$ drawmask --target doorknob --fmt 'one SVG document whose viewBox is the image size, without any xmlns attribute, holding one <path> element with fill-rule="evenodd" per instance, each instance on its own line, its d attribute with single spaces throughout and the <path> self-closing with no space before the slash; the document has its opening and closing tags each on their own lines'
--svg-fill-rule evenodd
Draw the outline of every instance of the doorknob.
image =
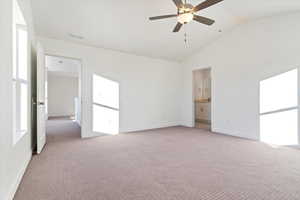
<svg viewBox="0 0 300 200">
<path fill-rule="evenodd" d="M 43 102 L 38 102 L 38 105 L 45 105 L 45 103 Z"/>
</svg>

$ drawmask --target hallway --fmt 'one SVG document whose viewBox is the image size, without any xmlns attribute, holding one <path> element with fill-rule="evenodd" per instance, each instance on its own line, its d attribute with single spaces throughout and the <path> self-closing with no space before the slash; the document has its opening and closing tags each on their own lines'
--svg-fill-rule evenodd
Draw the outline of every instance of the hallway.
<svg viewBox="0 0 300 200">
<path fill-rule="evenodd" d="M 52 119 L 47 121 L 46 131 L 47 137 L 47 143 L 53 145 L 52 143 L 67 141 L 71 141 L 78 140 L 80 141 L 80 128 L 77 124 L 77 123 L 70 119 L 64 118 L 55 118 L 57 119 Z"/>
</svg>

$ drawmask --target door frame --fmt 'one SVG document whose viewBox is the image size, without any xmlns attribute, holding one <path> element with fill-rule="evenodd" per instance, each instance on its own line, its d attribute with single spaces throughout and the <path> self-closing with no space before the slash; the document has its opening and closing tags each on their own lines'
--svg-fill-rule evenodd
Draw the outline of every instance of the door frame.
<svg viewBox="0 0 300 200">
<path fill-rule="evenodd" d="M 210 120 L 211 120 L 210 131 L 214 130 L 213 129 L 213 112 L 214 96 L 212 90 L 213 92 L 213 68 L 211 67 L 204 67 L 200 68 L 196 68 L 192 69 L 191 75 L 192 77 L 192 110 L 192 127 L 196 128 L 194 127 L 196 126 L 195 119 L 196 112 L 195 109 L 195 101 L 194 96 L 195 98 L 194 85 L 194 74 L 196 71 L 205 70 L 210 70 L 211 82 L 211 102 L 210 109 L 211 113 Z"/>
<path fill-rule="evenodd" d="M 78 78 L 78 94 L 79 98 L 78 98 L 80 102 L 80 124 L 81 129 L 80 134 L 82 139 L 83 133 L 82 129 L 83 119 L 82 121 L 84 113 L 82 107 L 83 109 L 83 91 L 82 93 L 83 85 L 83 80 L 84 82 L 83 73 L 83 62 L 81 58 L 79 58 L 68 56 L 61 55 L 48 53 L 46 51 L 45 56 L 61 57 L 62 58 L 76 60 L 80 62 L 80 66 Z M 48 74 L 48 70 L 46 65 L 47 76 Z"/>
</svg>

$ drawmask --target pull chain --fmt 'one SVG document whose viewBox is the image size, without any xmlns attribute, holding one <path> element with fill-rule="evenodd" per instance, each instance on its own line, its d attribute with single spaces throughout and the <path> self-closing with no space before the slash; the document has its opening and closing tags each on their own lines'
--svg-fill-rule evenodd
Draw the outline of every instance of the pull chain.
<svg viewBox="0 0 300 200">
<path fill-rule="evenodd" d="M 187 24 L 186 23 L 184 27 L 185 31 L 184 36 L 184 42 L 186 46 L 187 44 L 188 41 L 187 40 L 187 30 L 186 32 L 187 27 L 186 29 Z M 187 0 L 184 1 L 186 6 L 187 3 Z"/>
<path fill-rule="evenodd" d="M 184 27 L 185 31 L 184 36 L 184 43 L 187 47 L 187 41 L 188 43 L 187 38 L 187 30 L 186 32 L 187 27 L 186 29 L 187 23 Z M 187 4 L 187 0 L 184 0 L 185 6 Z"/>
<path fill-rule="evenodd" d="M 187 31 L 187 24 L 185 24 L 184 29 L 185 33 L 184 34 L 184 42 L 187 47 L 188 41 L 187 36 L 188 38 Z"/>
</svg>

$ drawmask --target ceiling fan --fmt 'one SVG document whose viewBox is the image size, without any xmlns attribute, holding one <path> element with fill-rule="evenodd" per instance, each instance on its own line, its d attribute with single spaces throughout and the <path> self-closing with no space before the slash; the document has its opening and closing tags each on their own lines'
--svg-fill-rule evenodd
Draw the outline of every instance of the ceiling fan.
<svg viewBox="0 0 300 200">
<path fill-rule="evenodd" d="M 197 12 L 201 10 L 205 9 L 222 1 L 224 0 L 207 0 L 203 2 L 196 6 L 187 3 L 186 0 L 184 2 L 181 0 L 173 0 L 177 8 L 177 14 L 158 16 L 148 18 L 151 20 L 158 20 L 168 18 L 177 17 L 178 22 L 175 27 L 173 31 L 174 32 L 179 32 L 179 31 L 183 25 L 188 23 L 193 20 L 206 25 L 212 25 L 215 21 L 211 19 L 201 16 L 194 14 Z"/>
</svg>

